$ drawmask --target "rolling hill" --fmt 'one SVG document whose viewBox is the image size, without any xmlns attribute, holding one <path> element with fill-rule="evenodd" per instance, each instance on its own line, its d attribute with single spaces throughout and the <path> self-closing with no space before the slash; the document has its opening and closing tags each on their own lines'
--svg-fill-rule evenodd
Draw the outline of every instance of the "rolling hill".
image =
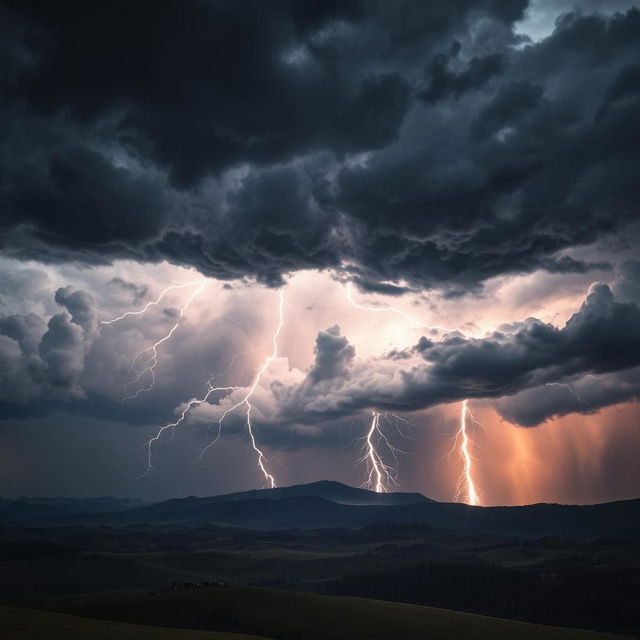
<svg viewBox="0 0 640 640">
<path fill-rule="evenodd" d="M 0 507 L 0 523 L 15 526 L 107 525 L 114 526 L 138 523 L 191 526 L 209 524 L 263 530 L 344 528 L 353 529 L 380 522 L 420 523 L 451 531 L 533 538 L 554 535 L 585 539 L 608 537 L 627 539 L 635 537 L 640 527 L 640 499 L 592 505 L 539 504 L 509 507 L 474 507 L 457 503 L 439 503 L 418 494 L 395 493 L 381 494 L 333 482 L 319 482 L 274 489 L 258 490 L 212 497 L 189 497 L 118 510 L 97 510 L 92 500 L 82 501 L 76 505 L 31 503 L 27 498 Z"/>
</svg>

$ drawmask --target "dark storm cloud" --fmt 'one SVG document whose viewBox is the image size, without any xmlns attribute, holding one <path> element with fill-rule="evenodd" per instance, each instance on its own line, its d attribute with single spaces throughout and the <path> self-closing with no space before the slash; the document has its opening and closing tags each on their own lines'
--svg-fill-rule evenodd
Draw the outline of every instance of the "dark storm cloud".
<svg viewBox="0 0 640 640">
<path fill-rule="evenodd" d="M 168 297 L 146 311 L 143 318 L 134 314 L 114 324 L 100 324 L 99 318 L 118 316 L 122 309 L 131 310 L 130 291 L 145 287 L 121 279 L 127 296 L 114 309 L 98 308 L 93 295 L 84 290 L 67 286 L 47 291 L 45 303 L 26 307 L 45 310 L 0 315 L 0 414 L 6 418 L 26 418 L 49 415 L 56 411 L 64 411 L 79 420 L 85 417 L 113 420 L 132 425 L 163 423 L 186 398 L 206 392 L 206 382 L 212 375 L 223 376 L 228 384 L 245 384 L 255 375 L 247 358 L 260 323 L 242 297 L 216 303 L 216 312 L 195 322 L 190 317 L 182 319 L 179 327 L 159 353 L 154 393 L 142 394 L 136 401 L 119 402 L 149 383 L 149 374 L 143 375 L 139 385 L 129 384 L 143 368 L 150 351 L 142 351 L 171 331 L 179 317 L 179 308 L 172 305 L 182 299 Z M 7 271 L 9 285 L 38 281 L 33 270 Z M 113 288 L 113 278 L 96 287 L 96 294 L 104 302 L 104 294 Z M 0 288 L 7 290 L 14 307 L 24 293 L 12 286 Z M 216 297 L 215 284 L 210 281 L 207 294 Z M 147 295 L 145 301 L 150 302 L 158 297 Z"/>
<path fill-rule="evenodd" d="M 542 270 L 591 269 L 590 261 L 569 264 L 563 251 L 621 232 L 633 217 L 638 142 L 636 62 L 640 46 L 640 15 L 637 9 L 613 16 L 566 14 L 548 39 L 529 44 L 512 26 L 523 17 L 527 2 L 455 1 L 444 3 L 307 2 L 241 3 L 224 2 L 102 3 L 5 2 L 2 31 L 4 145 L 0 148 L 2 227 L 0 239 L 9 254 L 43 259 L 97 262 L 126 258 L 192 265 L 211 276 L 228 279 L 249 276 L 279 286 L 284 274 L 306 268 L 341 268 L 365 289 L 442 287 L 455 296 L 496 275 Z"/>
<path fill-rule="evenodd" d="M 56 291 L 55 298 L 56 303 L 62 306 L 68 311 L 71 316 L 71 321 L 82 328 L 87 339 L 91 339 L 97 331 L 98 325 L 96 303 L 91 295 L 83 291 L 74 291 L 73 287 L 69 286 L 60 288 Z"/>
<path fill-rule="evenodd" d="M 149 291 L 148 286 L 144 284 L 140 285 L 130 282 L 118 277 L 114 277 L 109 281 L 109 285 L 129 295 L 133 302 L 137 304 L 147 296 Z"/>
<path fill-rule="evenodd" d="M 81 3 L 5 2 L 0 29 L 3 103 L 0 107 L 0 242 L 7 255 L 96 264 L 122 258 L 143 262 L 168 260 L 220 279 L 252 277 L 276 287 L 295 270 L 333 268 L 365 290 L 395 295 L 438 286 L 445 297 L 462 296 L 493 277 L 542 269 L 555 273 L 580 273 L 609 266 L 588 251 L 570 256 L 571 250 L 609 238 L 632 237 L 627 229 L 637 221 L 637 167 L 640 163 L 639 10 L 609 16 L 571 13 L 560 18 L 552 36 L 533 44 L 514 32 L 513 24 L 522 18 L 527 2 L 457 0 L 449 2 L 191 2 Z M 561 330 L 534 320 L 509 326 L 482 340 L 450 335 L 440 342 L 423 339 L 413 351 L 359 362 L 346 338 L 334 327 L 317 336 L 315 363 L 299 386 L 274 385 L 283 421 L 312 421 L 378 407 L 410 410 L 469 397 L 520 396 L 544 385 L 571 383 L 584 374 L 613 375 L 639 365 L 637 296 L 629 280 L 595 288 L 579 312 Z M 97 413 L 104 412 L 104 370 L 131 360 L 110 346 L 108 330 L 97 340 L 95 304 L 87 294 L 63 287 L 54 298 L 60 308 L 54 314 L 6 316 L 0 320 L 3 383 L 9 403 L 56 402 L 61 396 Z M 503 411 L 528 424 L 565 411 L 576 398 L 554 392 L 558 400 L 531 416 L 511 404 Z M 616 396 L 607 386 L 592 397 L 591 406 L 603 406 Z M 129 351 L 148 337 L 126 327 Z M 13 291 L 40 283 L 0 283 Z M 157 317 L 159 329 L 174 317 Z M 128 287 L 136 301 L 146 294 Z M 624 382 L 628 398 L 634 385 Z"/>
<path fill-rule="evenodd" d="M 557 259 L 547 257 L 565 248 L 594 241 L 637 218 L 634 167 L 638 160 L 640 133 L 632 113 L 638 109 L 637 96 L 618 102 L 608 118 L 593 122 L 604 96 L 610 95 L 621 65 L 639 54 L 640 14 L 636 9 L 608 21 L 601 17 L 567 18 L 550 38 L 520 51 L 511 51 L 509 66 L 480 97 L 443 101 L 423 113 L 437 119 L 431 132 L 431 144 L 396 146 L 389 153 L 376 156 L 365 166 L 341 171 L 339 195 L 343 208 L 359 219 L 356 263 L 367 273 L 381 273 L 390 280 L 399 272 L 410 281 L 459 281 L 471 283 L 502 273 L 554 267 Z M 455 128 L 448 122 L 452 107 L 459 113 Z"/>
<path fill-rule="evenodd" d="M 606 261 L 592 262 L 587 262 L 580 260 L 576 260 L 566 255 L 556 259 L 552 259 L 543 262 L 545 270 L 551 273 L 586 273 L 593 270 L 607 271 L 611 269 L 611 264 Z"/>
<path fill-rule="evenodd" d="M 348 375 L 348 368 L 351 364 L 355 356 L 355 349 L 341 333 L 337 324 L 318 334 L 314 351 L 315 355 L 315 361 L 308 374 L 313 383 Z"/>
<path fill-rule="evenodd" d="M 39 344 L 39 354 L 42 360 L 42 374 L 45 380 L 54 388 L 60 388 L 74 396 L 82 396 L 83 392 L 77 383 L 83 369 L 85 354 L 82 343 L 82 333 L 80 327 L 73 323 L 67 313 L 55 314 L 49 321 L 48 327 Z"/>
<path fill-rule="evenodd" d="M 458 72 L 450 70 L 450 60 L 460 52 L 460 43 L 455 43 L 453 47 L 452 56 L 445 54 L 439 54 L 433 57 L 426 67 L 425 72 L 426 88 L 418 92 L 417 96 L 430 104 L 449 97 L 458 97 L 468 91 L 481 88 L 493 77 L 499 74 L 505 68 L 505 59 L 503 55 L 495 54 L 480 57 L 476 56 L 470 59 L 466 67 Z"/>
<path fill-rule="evenodd" d="M 505 418 L 511 422 L 524 426 L 535 426 L 552 417 L 565 415 L 573 412 L 584 413 L 596 413 L 598 409 L 620 403 L 638 399 L 640 395 L 640 367 L 630 367 L 604 375 L 591 373 L 568 376 L 563 383 L 554 382 L 522 391 L 514 395 L 496 400 L 494 404 L 495 409 Z M 617 269 L 617 276 L 611 288 L 618 301 L 627 305 L 627 311 L 636 307 L 640 301 L 640 262 L 631 260 L 622 263 Z M 602 342 L 606 329 L 593 327 L 595 331 L 593 337 L 583 333 L 586 343 L 583 352 L 587 358 L 590 350 L 598 352 L 604 361 L 611 355 L 614 362 L 620 350 L 610 338 L 605 338 L 606 344 Z M 620 340 L 629 340 L 630 347 L 635 340 L 634 329 L 614 321 L 612 328 L 620 331 Z"/>
<path fill-rule="evenodd" d="M 45 322 L 41 317 L 33 313 L 25 315 L 11 315 L 0 317 L 0 334 L 17 341 L 25 355 L 30 355 L 36 352 L 39 341 L 45 330 Z"/>
<path fill-rule="evenodd" d="M 0 317 L 0 336 L 2 340 L 2 365 L 4 381 L 1 400 L 8 405 L 20 404 L 39 396 L 55 403 L 58 399 L 79 398 L 85 395 L 80 378 L 84 370 L 86 356 L 96 337 L 98 325 L 95 302 L 92 296 L 82 291 L 74 291 L 72 287 L 57 289 L 54 301 L 66 311 L 53 315 L 47 322 L 41 317 L 33 313 L 23 315 L 15 314 Z"/>
<path fill-rule="evenodd" d="M 617 297 L 625 301 L 634 302 L 640 302 L 640 260 L 629 260 L 624 262 L 618 267 L 619 277 L 613 284 L 614 290 Z"/>
<path fill-rule="evenodd" d="M 39 396 L 42 390 L 41 384 L 42 378 L 42 362 L 38 354 L 38 348 L 40 340 L 46 329 L 46 324 L 40 316 L 34 313 L 25 315 L 11 315 L 0 317 L 0 403 L 14 403 L 20 405 Z"/>
<path fill-rule="evenodd" d="M 588 374 L 575 381 L 571 380 L 565 383 L 553 383 L 520 392 L 510 397 L 501 398 L 493 402 L 493 406 L 500 415 L 512 423 L 530 428 L 556 416 L 562 416 L 572 413 L 592 414 L 604 407 L 639 399 L 640 395 L 640 369 L 636 368 L 603 376 Z"/>
<path fill-rule="evenodd" d="M 631 64 L 622 68 L 608 90 L 601 105 L 596 114 L 596 120 L 601 120 L 606 117 L 610 109 L 627 99 L 632 99 L 640 94 L 640 64 Z"/>
<path fill-rule="evenodd" d="M 543 87 L 527 81 L 514 81 L 502 85 L 493 99 L 482 109 L 471 130 L 472 136 L 479 142 L 486 141 L 491 135 L 495 135 L 506 127 L 515 127 L 526 117 L 527 113 L 535 109 L 540 105 L 543 95 Z"/>
<path fill-rule="evenodd" d="M 430 372 L 433 379 L 445 385 L 449 382 L 461 384 L 472 394 L 477 391 L 494 394 L 506 393 L 550 379 L 557 380 L 568 376 L 590 372 L 601 373 L 628 368 L 638 363 L 640 355 L 640 332 L 637 326 L 640 319 L 640 310 L 635 304 L 616 302 L 607 284 L 594 285 L 579 311 L 571 317 L 564 328 L 560 329 L 533 319 L 517 324 L 499 328 L 491 337 L 480 340 L 452 338 L 422 350 L 422 357 L 433 365 Z"/>
</svg>

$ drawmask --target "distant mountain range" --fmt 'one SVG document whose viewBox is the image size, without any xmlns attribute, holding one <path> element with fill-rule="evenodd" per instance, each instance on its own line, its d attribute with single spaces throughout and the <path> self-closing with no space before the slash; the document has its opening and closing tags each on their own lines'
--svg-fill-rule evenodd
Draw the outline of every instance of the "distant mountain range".
<svg viewBox="0 0 640 640">
<path fill-rule="evenodd" d="M 143 501 L 113 498 L 101 498 L 77 500 L 65 498 L 22 498 L 12 501 L 0 501 L 0 524 L 11 526 L 129 525 L 134 524 L 196 526 L 206 525 L 229 526 L 263 530 L 345 528 L 354 529 L 381 522 L 427 524 L 444 530 L 480 534 L 491 534 L 527 538 L 555 535 L 585 539 L 604 538 L 636 539 L 640 531 L 640 499 L 585 506 L 545 504 L 510 507 L 473 507 L 457 503 L 439 503 L 417 493 L 395 493 L 381 494 L 331 481 L 280 488 L 259 490 L 203 498 L 191 497 L 148 504 Z"/>
</svg>

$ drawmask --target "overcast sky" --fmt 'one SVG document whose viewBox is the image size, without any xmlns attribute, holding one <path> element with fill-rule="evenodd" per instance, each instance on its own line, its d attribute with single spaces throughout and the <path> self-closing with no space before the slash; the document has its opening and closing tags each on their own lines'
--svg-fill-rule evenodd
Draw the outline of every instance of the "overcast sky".
<svg viewBox="0 0 640 640">
<path fill-rule="evenodd" d="M 640 408 L 640 224 L 637 170 L 640 162 L 640 11 L 632 1 L 450 0 L 439 2 L 3 2 L 0 23 L 3 98 L 0 108 L 0 496 L 122 494 L 154 499 L 327 479 L 366 483 L 375 460 L 390 468 L 385 487 L 419 491 L 441 500 L 454 499 L 464 459 L 457 439 L 463 400 L 467 400 L 473 472 L 483 505 L 547 501 L 589 502 L 637 497 Z M 366 440 L 372 421 L 379 413 L 379 430 Z"/>
</svg>

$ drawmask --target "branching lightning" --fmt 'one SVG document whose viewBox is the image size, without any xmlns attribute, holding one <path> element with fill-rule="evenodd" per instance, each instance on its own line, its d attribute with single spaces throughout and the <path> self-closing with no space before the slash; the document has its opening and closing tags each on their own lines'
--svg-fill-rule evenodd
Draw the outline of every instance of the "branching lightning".
<svg viewBox="0 0 640 640">
<path fill-rule="evenodd" d="M 454 449 L 459 444 L 460 448 L 459 452 L 463 462 L 463 471 L 458 482 L 455 501 L 460 500 L 463 494 L 467 503 L 473 505 L 479 505 L 480 501 L 473 476 L 473 460 L 470 450 L 470 442 L 467 431 L 467 418 L 470 417 L 473 422 L 478 422 L 468 408 L 468 400 L 464 399 L 462 405 L 459 428 L 456 433 L 454 440 Z M 366 459 L 368 463 L 369 475 L 366 486 L 372 486 L 377 491 L 387 491 L 389 477 L 389 468 L 384 465 L 373 439 L 375 434 L 380 433 L 379 426 L 380 414 L 374 412 L 372 421 L 367 437 L 367 450 Z M 437 325 L 430 325 L 419 321 L 404 311 L 393 307 L 371 307 L 358 304 L 353 298 L 352 293 L 351 282 L 346 285 L 347 299 L 353 306 L 364 311 L 393 313 L 401 316 L 415 325 L 420 327 L 447 333 L 457 330 Z"/>
<path fill-rule="evenodd" d="M 397 453 L 406 453 L 392 446 L 380 427 L 381 413 L 374 411 L 372 415 L 372 420 L 365 439 L 364 452 L 358 463 L 366 462 L 368 473 L 364 486 L 379 492 L 388 492 L 391 485 L 397 485 L 397 468 L 386 465 L 380 453 L 379 447 L 382 442 L 391 453 L 397 466 Z M 368 312 L 391 313 L 401 316 L 415 326 L 445 333 L 458 331 L 448 327 L 423 323 L 401 309 L 393 307 L 373 307 L 359 304 L 353 298 L 351 282 L 346 284 L 346 297 L 349 303 L 356 308 Z M 403 435 L 399 427 L 399 421 L 407 422 L 394 414 L 396 421 L 396 427 L 399 433 Z"/>
<path fill-rule="evenodd" d="M 266 462 L 266 458 L 262 450 L 258 447 L 254 431 L 254 427 L 252 421 L 252 408 L 251 399 L 257 388 L 263 375 L 267 370 L 272 361 L 278 356 L 278 348 L 277 344 L 278 338 L 284 323 L 284 292 L 280 289 L 279 296 L 279 321 L 275 331 L 272 337 L 272 352 L 263 362 L 261 366 L 258 370 L 250 387 L 243 397 L 229 408 L 224 411 L 217 422 L 219 428 L 218 434 L 202 451 L 199 460 L 217 440 L 219 438 L 224 420 L 231 413 L 242 406 L 246 406 L 246 425 L 252 447 L 257 456 L 257 464 L 266 481 L 271 488 L 277 487 L 275 478 L 267 469 Z"/>
<path fill-rule="evenodd" d="M 368 478 L 365 484 L 366 487 L 372 489 L 378 493 L 384 493 L 388 492 L 388 484 L 395 481 L 390 472 L 390 468 L 386 466 L 376 448 L 377 444 L 373 442 L 376 435 L 379 439 L 381 433 L 379 424 L 380 418 L 380 414 L 374 411 L 372 414 L 372 420 L 365 439 L 365 452 L 361 461 L 366 461 L 368 472 Z"/>
<path fill-rule="evenodd" d="M 367 472 L 365 486 L 379 493 L 387 492 L 397 485 L 397 475 L 398 453 L 407 453 L 394 447 L 382 429 L 381 420 L 388 419 L 388 415 L 375 410 L 371 414 L 371 421 L 363 441 L 363 452 L 359 462 L 366 464 Z M 284 290 L 279 291 L 278 323 L 271 338 L 272 352 L 265 358 L 255 374 L 250 386 L 243 391 L 241 396 L 222 412 L 216 422 L 218 429 L 217 434 L 200 453 L 199 460 L 212 447 L 221 435 L 226 417 L 241 407 L 245 409 L 245 422 L 251 445 L 257 457 L 257 465 L 268 486 L 276 488 L 276 479 L 269 470 L 267 458 L 257 442 L 253 419 L 254 408 L 252 399 L 265 373 L 278 354 L 278 340 L 284 324 Z M 110 320 L 100 323 L 104 325 L 112 324 L 131 316 L 140 316 L 159 303 L 169 291 L 189 286 L 198 285 L 180 308 L 175 322 L 168 332 L 153 344 L 137 354 L 132 362 L 131 371 L 138 370 L 136 377 L 127 383 L 127 387 L 134 385 L 148 375 L 150 383 L 123 400 L 133 399 L 154 387 L 158 362 L 158 349 L 174 335 L 190 305 L 202 292 L 207 284 L 206 279 L 171 285 L 162 291 L 158 297 L 137 311 L 130 311 Z M 472 443 L 468 433 L 468 419 L 476 421 L 468 406 L 468 400 L 463 400 L 459 426 L 454 439 L 454 449 L 458 448 L 463 464 L 455 500 L 464 499 L 469 505 L 480 505 L 480 500 L 473 473 Z M 213 386 L 213 377 L 207 381 L 207 389 L 203 396 L 192 398 L 182 405 L 175 420 L 162 426 L 146 443 L 147 469 L 141 477 L 148 475 L 153 469 L 153 448 L 168 432 L 172 432 L 186 420 L 189 413 L 193 408 L 209 402 L 213 394 L 220 393 L 233 397 L 243 387 L 235 386 Z M 450 328 L 421 322 L 404 311 L 393 307 L 372 307 L 359 304 L 353 298 L 351 284 L 346 284 L 347 299 L 351 305 L 363 311 L 392 313 L 400 316 L 415 326 L 442 332 L 457 331 Z M 397 433 L 404 435 L 398 423 L 405 420 L 394 414 Z M 391 455 L 392 463 L 385 462 Z"/>
<path fill-rule="evenodd" d="M 164 432 L 168 430 L 174 431 L 185 419 L 187 415 L 193 407 L 201 405 L 208 401 L 212 394 L 216 392 L 230 392 L 239 388 L 238 386 L 216 387 L 212 386 L 213 377 L 207 383 L 208 389 L 205 395 L 201 398 L 193 398 L 186 403 L 179 416 L 178 419 L 161 427 L 153 437 L 149 439 L 146 445 L 147 449 L 147 470 L 139 477 L 142 478 L 149 474 L 153 470 L 152 457 L 152 448 L 154 444 L 160 440 Z"/>
<path fill-rule="evenodd" d="M 384 432 L 381 425 L 381 418 L 389 420 L 388 416 L 377 411 L 371 413 L 372 419 L 365 437 L 363 439 L 362 455 L 356 463 L 361 464 L 366 464 L 367 472 L 367 479 L 362 486 L 380 493 L 388 493 L 392 487 L 398 485 L 397 476 L 398 454 L 407 455 L 407 451 L 402 451 L 394 446 Z M 381 446 L 387 449 L 393 458 L 395 466 L 385 463 L 380 451 Z M 407 421 L 392 413 L 398 433 L 404 437 L 408 437 L 402 431 L 399 426 L 400 422 L 407 423 Z"/>
<path fill-rule="evenodd" d="M 158 363 L 158 350 L 161 345 L 170 339 L 179 326 L 188 308 L 206 286 L 207 281 L 203 280 L 171 285 L 162 291 L 156 300 L 149 302 L 140 310 L 127 312 L 102 324 L 112 324 L 127 317 L 143 315 L 151 307 L 158 304 L 169 291 L 191 285 L 199 285 L 180 308 L 176 321 L 167 333 L 153 344 L 136 355 L 131 366 L 131 370 L 141 367 L 135 378 L 127 383 L 127 387 L 136 384 L 146 375 L 150 376 L 150 381 L 147 387 L 142 388 L 122 400 L 137 398 L 142 393 L 151 390 L 155 383 L 155 370 Z M 220 436 L 225 417 L 242 406 L 246 407 L 246 425 L 252 447 L 257 455 L 258 466 L 270 487 L 276 487 L 275 477 L 267 470 L 267 461 L 264 453 L 257 444 L 252 419 L 253 406 L 251 400 L 264 374 L 273 360 L 278 356 L 278 338 L 284 323 L 284 293 L 281 289 L 279 293 L 279 321 L 271 340 L 272 348 L 271 354 L 264 360 L 248 389 L 241 399 L 223 412 L 217 422 L 219 434 L 201 451 L 199 460 Z M 179 412 L 177 419 L 162 426 L 146 443 L 147 468 L 140 478 L 147 476 L 153 469 L 153 448 L 163 437 L 166 432 L 174 433 L 175 429 L 185 421 L 189 413 L 194 407 L 208 403 L 214 393 L 232 393 L 243 387 L 237 386 L 213 386 L 213 380 L 218 376 L 212 376 L 207 382 L 207 392 L 200 398 L 192 398 L 184 404 Z M 227 372 L 231 369 L 238 353 L 233 358 Z"/>
<path fill-rule="evenodd" d="M 145 354 L 150 354 L 142 363 L 142 368 L 138 374 L 134 379 L 127 383 L 126 388 L 137 383 L 147 374 L 150 376 L 150 381 L 148 386 L 137 390 L 134 394 L 123 398 L 123 401 L 137 398 L 141 393 L 150 391 L 153 387 L 155 383 L 155 369 L 158 363 L 158 348 L 165 342 L 170 339 L 179 326 L 186 311 L 194 300 L 204 289 L 207 284 L 205 280 L 201 280 L 198 288 L 191 294 L 187 300 L 179 310 L 178 318 L 167 334 L 166 334 L 151 346 L 138 353 L 134 359 L 131 366 L 131 371 L 135 368 L 139 361 Z"/>
</svg>

